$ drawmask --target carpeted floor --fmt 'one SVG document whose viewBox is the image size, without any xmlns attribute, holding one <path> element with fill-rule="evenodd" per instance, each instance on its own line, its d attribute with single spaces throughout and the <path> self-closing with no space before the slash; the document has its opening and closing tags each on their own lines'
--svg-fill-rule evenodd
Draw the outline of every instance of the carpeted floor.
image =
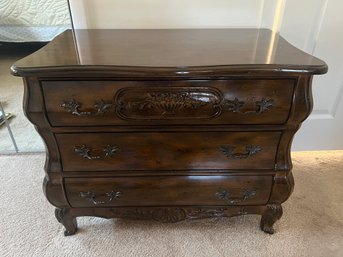
<svg viewBox="0 0 343 257">
<path fill-rule="evenodd" d="M 0 241 L 0 257 L 12 256 L 16 257 L 23 256 L 49 256 L 53 257 L 66 256 L 76 257 L 81 256 L 104 257 L 111 256 L 177 257 L 181 256 L 194 257 L 261 256 L 328 257 L 343 256 L 343 150 L 334 152 L 309 152 L 293 153 L 294 163 L 295 190 L 292 196 L 284 205 L 284 216 L 275 226 L 277 232 L 273 235 L 266 234 L 259 230 L 259 216 L 255 215 L 230 218 L 222 218 L 182 222 L 174 224 L 164 224 L 153 222 L 123 220 L 119 219 L 108 220 L 97 218 L 82 217 L 78 219 L 80 230 L 75 236 L 63 237 L 63 227 L 54 219 L 54 209 L 45 199 L 42 189 L 44 154 L 22 155 L 0 155 L 1 210 Z"/>
</svg>

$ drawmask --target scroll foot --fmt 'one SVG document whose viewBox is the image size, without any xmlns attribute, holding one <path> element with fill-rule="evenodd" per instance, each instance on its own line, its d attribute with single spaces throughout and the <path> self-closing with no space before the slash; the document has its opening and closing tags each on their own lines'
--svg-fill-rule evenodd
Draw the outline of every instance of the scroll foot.
<svg viewBox="0 0 343 257">
<path fill-rule="evenodd" d="M 70 209 L 62 209 L 56 208 L 55 211 L 55 215 L 57 220 L 62 224 L 63 224 L 66 230 L 64 231 L 64 235 L 67 236 L 74 235 L 77 231 L 77 224 L 76 217 L 73 217 L 70 212 Z"/>
<path fill-rule="evenodd" d="M 274 223 L 282 217 L 283 212 L 281 204 L 268 204 L 267 207 L 267 209 L 262 215 L 260 226 L 262 231 L 263 230 L 266 233 L 270 234 L 274 234 L 275 231 L 273 227 Z"/>
</svg>

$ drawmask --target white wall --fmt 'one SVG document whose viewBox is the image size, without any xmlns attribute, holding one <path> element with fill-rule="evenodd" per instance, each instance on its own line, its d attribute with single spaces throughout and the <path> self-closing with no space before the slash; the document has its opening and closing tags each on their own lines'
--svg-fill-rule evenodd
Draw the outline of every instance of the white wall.
<svg viewBox="0 0 343 257">
<path fill-rule="evenodd" d="M 70 0 L 70 3 L 76 28 L 186 28 L 239 27 L 260 27 L 262 23 L 265 25 L 273 20 L 270 14 L 273 10 L 276 0 L 172 0 L 95 0 Z M 266 6 L 263 2 L 271 2 Z"/>
</svg>

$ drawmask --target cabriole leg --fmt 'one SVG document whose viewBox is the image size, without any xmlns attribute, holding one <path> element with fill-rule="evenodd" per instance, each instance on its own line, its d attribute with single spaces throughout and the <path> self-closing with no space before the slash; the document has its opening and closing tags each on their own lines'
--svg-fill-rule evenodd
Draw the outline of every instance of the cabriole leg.
<svg viewBox="0 0 343 257">
<path fill-rule="evenodd" d="M 267 208 L 265 211 L 262 215 L 260 226 L 263 231 L 267 233 L 272 234 L 275 232 L 273 228 L 274 223 L 282 217 L 283 212 L 281 204 L 269 204 L 268 203 Z"/>
<path fill-rule="evenodd" d="M 77 231 L 77 224 L 76 217 L 73 217 L 71 214 L 70 209 L 65 208 L 61 209 L 60 208 L 56 208 L 55 211 L 55 215 L 58 221 L 59 222 L 64 225 L 65 229 L 64 234 L 65 236 L 69 236 L 75 234 Z"/>
</svg>

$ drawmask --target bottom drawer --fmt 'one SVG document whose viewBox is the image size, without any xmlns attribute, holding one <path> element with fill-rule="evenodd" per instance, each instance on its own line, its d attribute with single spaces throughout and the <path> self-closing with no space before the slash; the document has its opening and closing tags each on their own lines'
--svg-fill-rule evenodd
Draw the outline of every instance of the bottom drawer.
<svg viewBox="0 0 343 257">
<path fill-rule="evenodd" d="M 160 206 L 183 205 L 203 206 L 208 205 L 259 205 L 266 204 L 270 194 L 272 182 L 272 176 L 152 176 L 148 177 L 133 177 L 99 178 L 65 178 L 65 185 L 67 197 L 72 207 L 92 207 L 96 206 L 100 207 L 113 206 Z"/>
</svg>

